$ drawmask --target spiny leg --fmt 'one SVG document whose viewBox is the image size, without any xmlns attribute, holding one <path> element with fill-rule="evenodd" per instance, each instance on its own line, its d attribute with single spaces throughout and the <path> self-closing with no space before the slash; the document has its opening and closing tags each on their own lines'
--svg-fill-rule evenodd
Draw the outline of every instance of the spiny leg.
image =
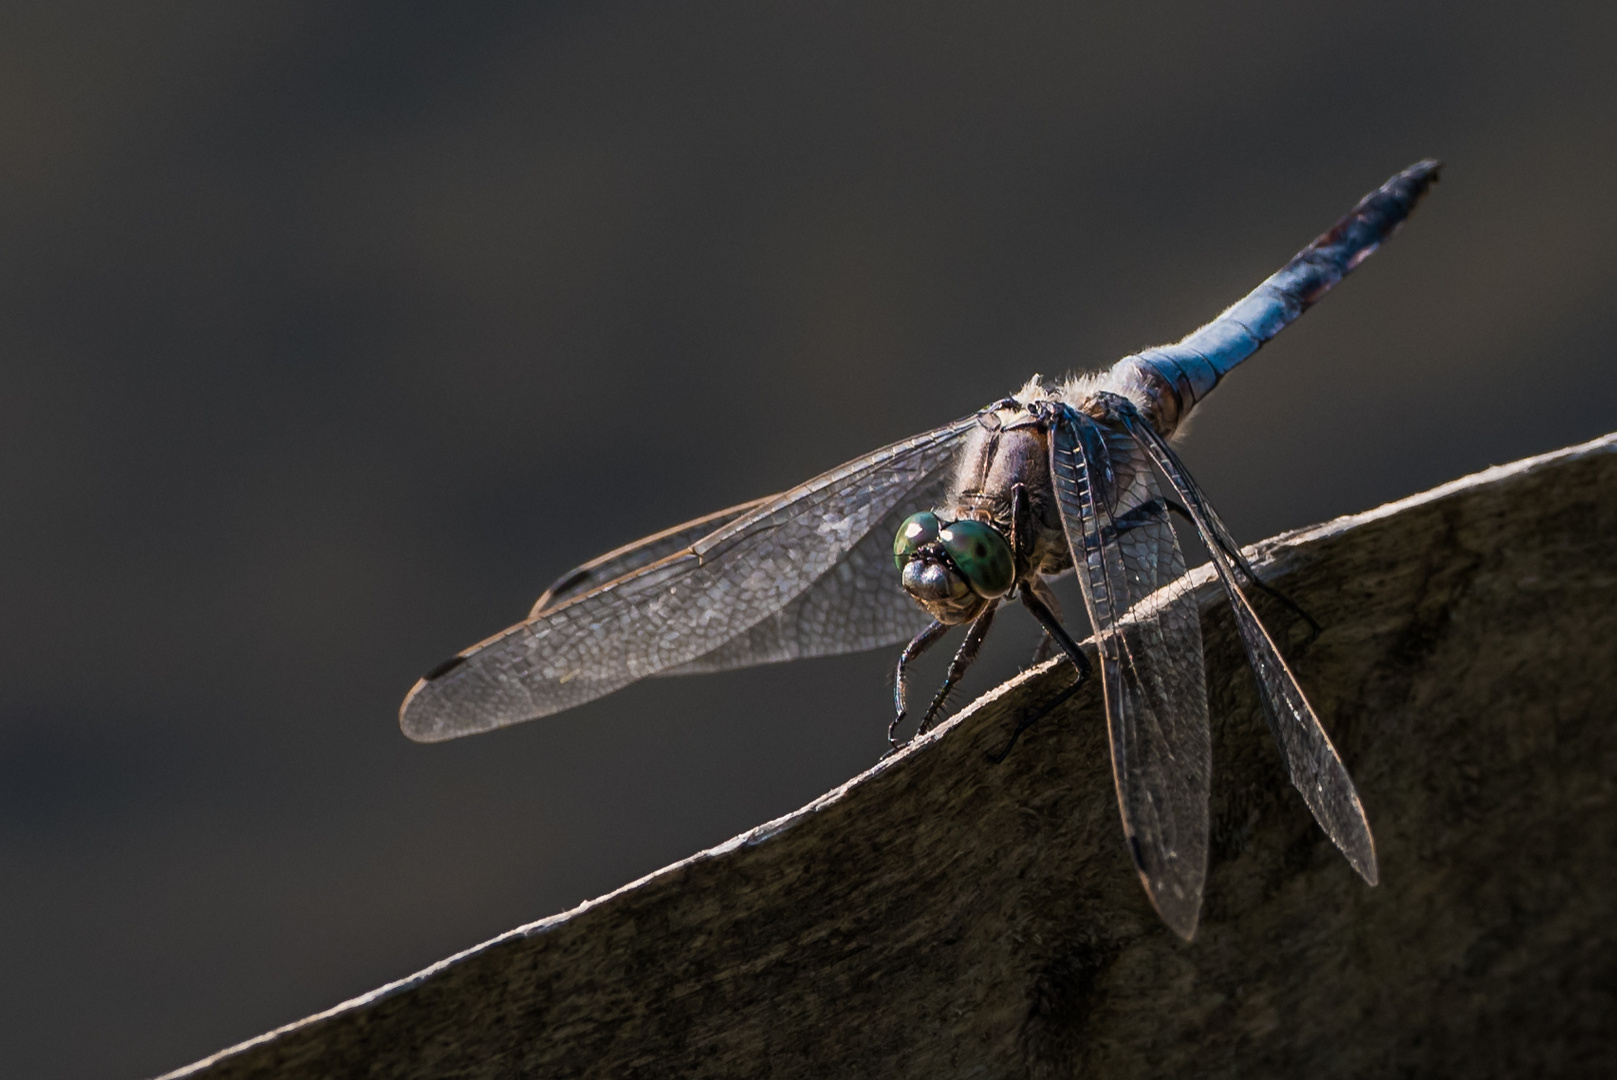
<svg viewBox="0 0 1617 1080">
<path fill-rule="evenodd" d="M 1240 550 L 1231 548 L 1219 542 L 1225 554 L 1252 586 L 1275 599 L 1311 628 L 1305 645 L 1312 644 L 1322 632 L 1322 627 L 1308 612 L 1282 592 L 1261 580 Z M 1166 507 L 1194 527 L 1196 521 L 1187 508 L 1174 500 L 1162 499 Z"/>
<path fill-rule="evenodd" d="M 1011 488 L 1010 545 L 1023 589 L 1032 588 L 1060 620 L 1060 609 L 1055 597 L 1031 566 L 1033 529 L 1029 499 L 1025 485 L 1019 482 Z M 1035 666 L 1055 655 L 1056 643 L 1046 632 L 1037 647 L 1033 659 Z"/>
<path fill-rule="evenodd" d="M 935 619 L 931 624 L 917 634 L 902 652 L 897 664 L 894 687 L 895 715 L 888 728 L 890 751 L 897 750 L 900 745 L 896 738 L 896 730 L 907 716 L 907 665 L 937 641 L 948 631 L 949 626 Z"/>
<path fill-rule="evenodd" d="M 1013 557 L 1019 573 L 1024 572 L 1024 565 L 1031 553 L 1028 549 L 1031 543 L 1032 533 L 1028 495 L 1024 484 L 1017 482 L 1012 485 L 1011 496 L 1010 532 L 1009 539 Z"/>
<path fill-rule="evenodd" d="M 1031 589 L 1023 588 L 1020 594 L 1023 603 L 1041 624 L 1050 638 L 1056 642 L 1072 661 L 1078 673 L 1074 683 L 1044 707 L 1020 719 L 1005 747 L 999 753 L 987 755 L 994 764 L 1002 763 L 1014 747 L 1021 734 L 1039 720 L 1072 697 L 1090 679 L 1092 668 L 1087 657 L 1073 640 L 1049 606 Z"/>
<path fill-rule="evenodd" d="M 972 622 L 965 639 L 951 662 L 945 679 L 917 728 L 917 736 L 929 730 L 937 715 L 942 709 L 949 694 L 976 658 L 991 625 L 998 605 L 998 601 L 991 601 L 981 614 Z"/>
<path fill-rule="evenodd" d="M 1023 588 L 1031 590 L 1051 613 L 1057 622 L 1061 622 L 1062 614 L 1059 602 L 1045 581 L 1041 578 L 1034 576 L 1023 583 Z M 1033 656 L 1033 665 L 1041 664 L 1055 655 L 1059 646 L 1049 632 L 1044 631 Z"/>
</svg>

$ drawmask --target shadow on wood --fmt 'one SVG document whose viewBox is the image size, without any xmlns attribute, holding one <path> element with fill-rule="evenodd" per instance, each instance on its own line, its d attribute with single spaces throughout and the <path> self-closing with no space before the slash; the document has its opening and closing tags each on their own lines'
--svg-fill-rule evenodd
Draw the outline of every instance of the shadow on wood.
<svg viewBox="0 0 1617 1080">
<path fill-rule="evenodd" d="M 1272 605 L 1258 603 L 1356 779 L 1379 844 L 1382 886 L 1365 887 L 1320 831 L 1282 772 L 1225 604 L 1200 571 L 1214 733 L 1213 850 L 1201 930 L 1191 945 L 1175 939 L 1150 908 L 1123 848 L 1098 693 L 1085 692 L 1033 728 L 1003 766 L 984 762 L 1022 715 L 1069 684 L 1068 668 L 1038 668 L 987 695 L 934 734 L 803 810 L 566 913 L 514 931 L 401 982 L 198 1063 L 172 1077 L 660 1077 L 1610 1075 L 1617 1073 L 1617 502 L 1617 435 L 1485 472 L 1389 506 L 1260 544 L 1256 562 L 1326 628 L 1312 644 Z"/>
</svg>

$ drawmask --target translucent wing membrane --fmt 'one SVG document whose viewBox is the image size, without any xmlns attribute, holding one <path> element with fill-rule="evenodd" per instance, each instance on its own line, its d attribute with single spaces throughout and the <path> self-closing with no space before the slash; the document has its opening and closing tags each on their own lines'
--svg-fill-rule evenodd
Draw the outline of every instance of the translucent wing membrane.
<svg viewBox="0 0 1617 1080">
<path fill-rule="evenodd" d="M 776 498 L 769 496 L 706 515 L 624 546 L 588 562 L 561 576 L 536 601 L 529 614 L 530 620 L 547 610 L 687 548 L 726 525 Z"/>
<path fill-rule="evenodd" d="M 902 521 L 916 509 L 940 505 L 953 474 L 948 466 L 915 485 L 850 548 L 835 565 L 787 605 L 713 651 L 658 674 L 673 675 L 709 673 L 789 660 L 849 653 L 908 641 L 933 620 L 903 589 L 893 565 L 892 543 Z"/>
<path fill-rule="evenodd" d="M 933 483 L 916 489 L 885 521 L 872 528 L 835 568 L 784 608 L 702 658 L 656 673 L 661 676 L 707 673 L 803 658 L 857 651 L 906 641 L 931 620 L 902 590 L 891 570 L 891 537 L 911 507 L 940 504 L 948 484 L 948 473 L 939 474 Z M 533 620 L 547 610 L 684 549 L 776 497 L 770 496 L 698 518 L 610 552 L 561 576 L 536 602 L 528 618 Z"/>
<path fill-rule="evenodd" d="M 1330 740 L 1241 587 L 1229 553 L 1238 550 L 1230 534 L 1166 441 L 1124 403 L 1118 407 L 1119 417 L 1131 435 L 1169 481 L 1189 511 L 1210 552 L 1215 570 L 1230 600 L 1242 641 L 1257 682 L 1268 722 L 1279 745 L 1291 778 L 1320 825 L 1365 880 L 1374 885 L 1379 878 L 1373 839 L 1352 780 Z"/>
<path fill-rule="evenodd" d="M 1051 470 L 1055 494 L 1098 646 L 1114 774 L 1124 828 L 1134 862 L 1152 902 L 1170 927 L 1188 940 L 1197 924 L 1207 865 L 1210 738 L 1199 614 L 1192 594 L 1182 587 L 1185 563 L 1147 457 L 1123 431 L 1107 431 L 1076 410 L 1062 408 L 1051 433 Z"/>
<path fill-rule="evenodd" d="M 645 677 L 681 670 L 714 670 L 772 659 L 839 652 L 902 639 L 925 619 L 894 614 L 910 602 L 893 579 L 890 557 L 875 560 L 867 549 L 890 544 L 891 530 L 921 496 L 941 490 L 964 434 L 976 423 L 975 415 L 863 457 L 751 508 L 696 539 L 697 522 L 658 536 L 683 538 L 689 545 L 638 566 L 640 556 L 664 541 L 653 538 L 596 561 L 633 570 L 579 595 L 565 578 L 533 617 L 449 660 L 416 684 L 400 709 L 401 728 L 418 741 L 438 741 L 552 714 L 600 696 Z"/>
</svg>

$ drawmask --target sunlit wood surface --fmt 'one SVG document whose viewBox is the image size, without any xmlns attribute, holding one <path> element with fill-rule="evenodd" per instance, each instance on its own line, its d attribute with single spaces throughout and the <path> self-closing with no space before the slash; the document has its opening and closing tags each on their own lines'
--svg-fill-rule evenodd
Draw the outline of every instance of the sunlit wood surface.
<svg viewBox="0 0 1617 1080">
<path fill-rule="evenodd" d="M 1213 858 L 1200 931 L 1190 945 L 1176 939 L 1150 909 L 1123 848 L 1096 692 L 1043 719 L 1000 767 L 985 762 L 1018 716 L 1067 685 L 1064 667 L 1034 671 L 985 697 L 929 738 L 799 812 L 575 910 L 519 929 L 406 980 L 170 1075 L 205 1078 L 494 1077 L 1605 1076 L 1617 1073 L 1617 545 L 1617 435 L 1602 440 L 1464 479 L 1404 502 L 1260 544 L 1260 566 L 1326 628 L 1311 645 L 1274 605 L 1258 602 L 1358 783 L 1378 843 L 1382 885 L 1367 888 L 1321 833 L 1282 773 L 1223 599 L 1205 585 L 1203 607 L 1214 730 Z"/>
</svg>

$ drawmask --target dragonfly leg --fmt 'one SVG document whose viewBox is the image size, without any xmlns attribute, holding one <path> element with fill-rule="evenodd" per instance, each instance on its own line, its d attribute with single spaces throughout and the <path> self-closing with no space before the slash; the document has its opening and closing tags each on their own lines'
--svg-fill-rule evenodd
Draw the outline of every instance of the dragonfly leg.
<svg viewBox="0 0 1617 1080">
<path fill-rule="evenodd" d="M 929 730 L 953 689 L 976 658 L 992 623 L 998 602 L 990 602 L 983 612 L 974 619 L 962 644 L 951 662 L 946 677 L 918 726 L 916 734 L 920 735 Z"/>
<path fill-rule="evenodd" d="M 1281 591 L 1272 587 L 1260 579 L 1239 548 L 1227 544 L 1218 539 L 1220 548 L 1252 586 L 1275 599 L 1309 626 L 1310 630 L 1305 646 L 1314 642 L 1322 631 L 1322 627 L 1307 611 Z M 1183 520 L 1194 526 L 1196 521 L 1188 508 L 1174 500 L 1162 499 L 1168 510 L 1179 515 Z"/>
<path fill-rule="evenodd" d="M 1023 588 L 1032 591 L 1051 613 L 1058 623 L 1062 618 L 1061 608 L 1058 601 L 1046 582 L 1036 576 L 1024 583 Z M 1033 656 L 1033 665 L 1041 664 L 1055 655 L 1059 647 L 1047 629 L 1043 634 Z"/>
<path fill-rule="evenodd" d="M 1039 720 L 1075 695 L 1081 687 L 1087 683 L 1092 673 L 1092 667 L 1087 657 L 1067 632 L 1056 615 L 1035 590 L 1024 588 L 1021 592 L 1022 602 L 1043 626 L 1049 638 L 1056 642 L 1072 661 L 1078 673 L 1074 683 L 1043 708 L 1021 718 L 1004 748 L 1000 752 L 987 755 L 991 763 L 998 764 L 1005 760 L 1023 733 Z"/>
<path fill-rule="evenodd" d="M 888 728 L 888 738 L 891 752 L 900 748 L 895 733 L 907 714 L 907 665 L 943 636 L 950 627 L 940 621 L 935 620 L 924 629 L 905 647 L 898 661 L 894 686 L 895 715 Z"/>
<path fill-rule="evenodd" d="M 1024 567 L 1031 553 L 1027 549 L 1030 545 L 1032 534 L 1029 503 L 1025 485 L 1019 482 L 1012 485 L 1011 498 L 1010 535 L 1009 539 L 1014 561 L 1019 573 L 1023 572 Z"/>
<path fill-rule="evenodd" d="M 1032 553 L 1030 549 L 1034 531 L 1031 520 L 1031 511 L 1025 484 L 1014 483 L 1011 491 L 1010 544 L 1023 589 L 1034 589 L 1046 605 L 1060 618 L 1060 608 L 1055 598 L 1030 565 Z M 1057 647 L 1053 639 L 1045 632 L 1035 650 L 1032 663 L 1036 666 L 1054 655 Z"/>
<path fill-rule="evenodd" d="M 1056 615 L 1034 591 L 1024 590 L 1021 597 L 1023 603 L 1068 656 L 1078 670 L 1080 681 L 1087 680 L 1091 673 L 1091 666 L 1087 657 L 1067 632 Z"/>
</svg>

